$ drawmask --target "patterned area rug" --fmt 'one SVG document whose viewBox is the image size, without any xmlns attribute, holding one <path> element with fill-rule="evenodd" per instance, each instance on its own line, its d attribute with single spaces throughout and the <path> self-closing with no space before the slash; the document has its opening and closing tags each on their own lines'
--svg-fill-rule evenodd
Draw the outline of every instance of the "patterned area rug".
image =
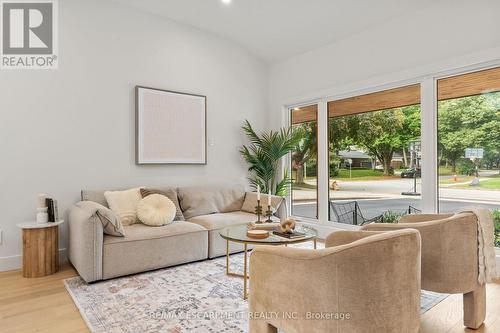
<svg viewBox="0 0 500 333">
<path fill-rule="evenodd" d="M 248 323 L 247 318 L 248 303 L 242 299 L 242 279 L 237 277 L 228 277 L 225 273 L 225 257 L 158 270 L 91 284 L 86 283 L 79 277 L 65 279 L 65 285 L 89 328 L 92 332 L 121 333 L 160 332 L 176 333 L 187 332 L 199 333 L 216 332 L 247 332 Z M 421 299 L 421 312 L 424 313 L 444 299 L 448 295 L 423 291 Z M 231 255 L 231 271 L 242 271 L 243 254 Z"/>
</svg>

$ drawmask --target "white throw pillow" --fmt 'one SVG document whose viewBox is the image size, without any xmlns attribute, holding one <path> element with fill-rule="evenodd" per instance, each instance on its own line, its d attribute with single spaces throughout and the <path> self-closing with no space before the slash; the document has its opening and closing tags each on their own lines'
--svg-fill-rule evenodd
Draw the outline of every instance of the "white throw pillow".
<svg viewBox="0 0 500 333">
<path fill-rule="evenodd" d="M 142 197 L 140 192 L 140 188 L 136 188 L 123 191 L 106 191 L 104 195 L 107 201 L 109 207 L 118 217 L 123 225 L 130 225 L 138 222 L 137 219 L 137 215 L 136 211 L 138 202 L 140 201 Z"/>
<path fill-rule="evenodd" d="M 140 221 L 147 225 L 154 226 L 160 226 L 168 224 L 172 222 L 175 217 L 176 213 L 176 208 L 174 203 L 170 199 L 163 195 L 157 194 L 153 194 L 144 198 L 138 203 L 137 208 L 137 215 Z"/>
</svg>

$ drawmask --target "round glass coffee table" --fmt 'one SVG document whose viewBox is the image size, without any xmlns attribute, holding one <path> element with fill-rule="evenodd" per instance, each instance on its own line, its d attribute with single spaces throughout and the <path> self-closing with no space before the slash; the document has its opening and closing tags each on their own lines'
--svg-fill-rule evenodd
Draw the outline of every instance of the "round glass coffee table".
<svg viewBox="0 0 500 333">
<path fill-rule="evenodd" d="M 262 239 L 253 238 L 247 236 L 247 225 L 241 225 L 224 228 L 220 232 L 220 236 L 226 240 L 226 274 L 232 276 L 243 277 L 243 299 L 247 299 L 247 281 L 248 277 L 247 268 L 248 268 L 247 261 L 248 245 L 267 245 L 286 246 L 290 244 L 295 244 L 309 241 L 313 241 L 314 249 L 316 249 L 316 239 L 318 234 L 316 230 L 312 228 L 297 224 L 295 231 L 305 234 L 304 236 L 296 238 L 287 238 L 275 235 L 269 230 L 270 237 Z M 244 247 L 244 253 L 243 274 L 230 272 L 229 267 L 229 258 L 230 254 L 229 247 L 230 242 L 238 243 L 242 243 Z"/>
</svg>

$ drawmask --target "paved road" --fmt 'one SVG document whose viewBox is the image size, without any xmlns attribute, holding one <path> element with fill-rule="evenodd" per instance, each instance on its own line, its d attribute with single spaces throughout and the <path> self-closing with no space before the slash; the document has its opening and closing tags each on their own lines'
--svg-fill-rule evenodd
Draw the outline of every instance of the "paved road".
<svg viewBox="0 0 500 333">
<path fill-rule="evenodd" d="M 331 191 L 330 197 L 340 199 L 364 199 L 376 197 L 381 198 L 389 198 L 400 197 L 402 192 L 413 192 L 414 180 L 406 178 L 394 178 L 392 179 L 357 181 L 338 181 L 339 191 Z M 475 188 L 466 189 L 458 188 L 452 188 L 445 186 L 440 186 L 439 191 L 440 198 L 445 199 L 480 201 L 492 202 L 493 204 L 500 203 L 500 190 L 482 190 Z M 316 194 L 316 190 L 294 190 L 294 196 L 295 200 L 310 200 L 315 198 Z M 421 179 L 417 179 L 416 193 L 421 193 Z"/>
<path fill-rule="evenodd" d="M 381 199 L 359 200 L 358 201 L 360 208 L 366 218 L 371 218 L 379 215 L 389 210 L 394 211 L 402 211 L 407 209 L 410 205 L 416 208 L 420 209 L 421 207 L 419 199 L 411 198 L 397 198 L 393 199 Z M 477 206 L 492 209 L 500 209 L 500 202 L 497 204 L 472 203 L 448 200 L 440 200 L 440 212 L 455 212 L 471 206 Z M 315 218 L 316 212 L 316 204 L 306 203 L 308 204 L 299 204 L 292 207 L 294 215 Z M 331 216 L 334 216 L 331 211 Z"/>
</svg>

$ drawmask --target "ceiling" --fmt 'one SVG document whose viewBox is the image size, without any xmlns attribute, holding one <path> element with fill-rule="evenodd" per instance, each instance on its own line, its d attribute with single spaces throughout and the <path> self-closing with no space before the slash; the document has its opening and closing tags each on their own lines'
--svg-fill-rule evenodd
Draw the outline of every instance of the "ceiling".
<svg viewBox="0 0 500 333">
<path fill-rule="evenodd" d="M 205 30 L 236 42 L 266 62 L 271 63 L 277 62 L 353 35 L 396 17 L 409 14 L 435 3 L 435 0 L 304 0 L 234 0 L 228 5 L 219 0 L 113 0 L 116 2 L 128 5 L 137 9 Z"/>
</svg>

